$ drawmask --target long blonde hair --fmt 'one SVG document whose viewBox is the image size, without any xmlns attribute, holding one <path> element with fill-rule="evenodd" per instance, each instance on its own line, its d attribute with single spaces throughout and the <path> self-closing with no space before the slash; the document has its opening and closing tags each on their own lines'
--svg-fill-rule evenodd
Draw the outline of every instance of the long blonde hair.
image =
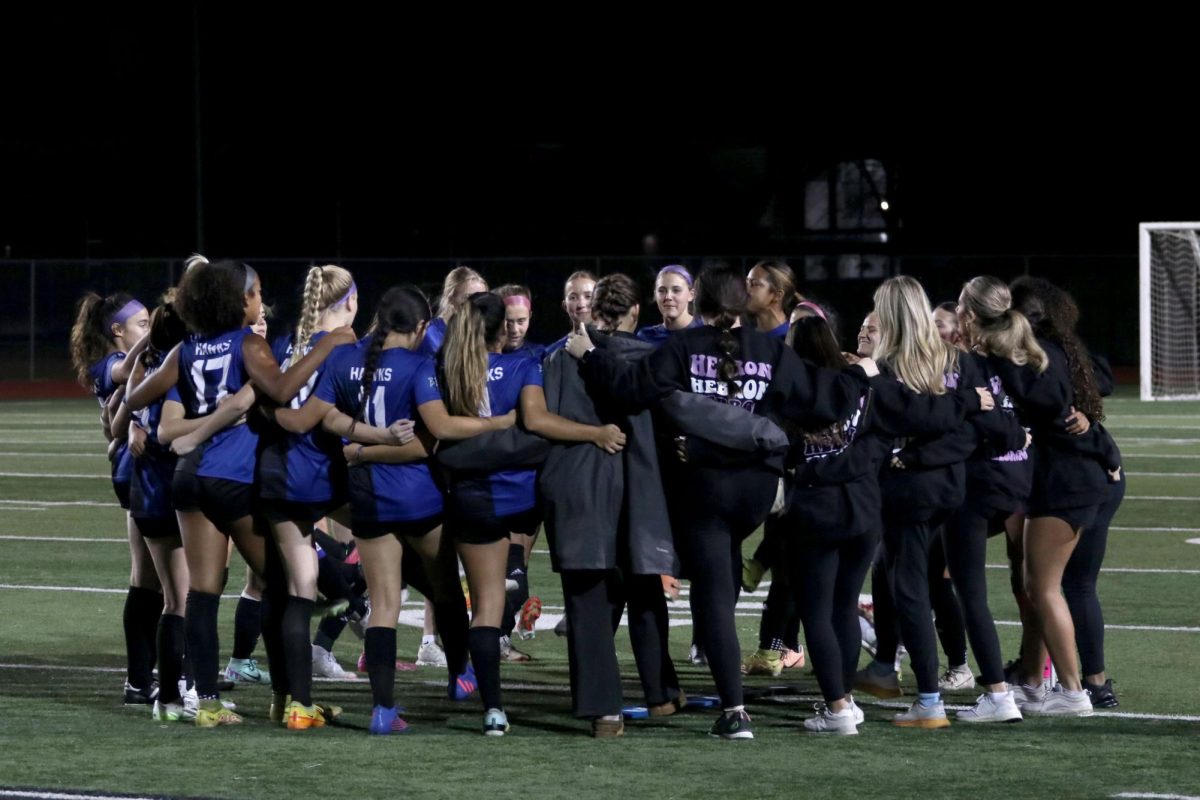
<svg viewBox="0 0 1200 800">
<path fill-rule="evenodd" d="M 438 308 L 438 317 L 448 322 L 452 317 L 456 309 L 452 301 L 455 294 L 461 287 L 470 282 L 477 281 L 483 284 L 485 292 L 488 288 L 487 281 L 475 270 L 466 266 L 458 266 L 451 270 L 445 277 Z"/>
<path fill-rule="evenodd" d="M 976 317 L 971 321 L 967 332 L 970 342 L 984 352 L 1005 358 L 1018 365 L 1030 364 L 1040 374 L 1048 368 L 1048 357 L 1036 340 L 1031 325 L 1026 317 L 1012 307 L 1012 296 L 1007 284 L 992 276 L 978 276 L 963 284 L 961 299 L 962 306 Z"/>
<path fill-rule="evenodd" d="M 500 338 L 505 316 L 503 301 L 491 292 L 473 294 L 447 324 L 447 331 L 440 353 L 443 365 L 448 409 L 452 415 L 476 417 L 490 415 L 490 405 L 487 390 L 489 359 L 489 346 Z"/>
<path fill-rule="evenodd" d="M 349 271 L 337 265 L 311 266 L 306 277 L 301 309 L 293 344 L 293 350 L 289 364 L 294 364 L 303 357 L 310 341 L 317 328 L 322 313 L 334 305 L 347 301 L 354 284 L 353 277 Z"/>
<path fill-rule="evenodd" d="M 879 320 L 880 340 L 875 352 L 875 359 L 884 364 L 906 385 L 918 393 L 936 395 L 945 394 L 945 376 L 957 367 L 958 350 L 940 338 L 932 318 L 931 304 L 922 286 L 910 276 L 899 276 L 888 280 L 879 286 L 874 295 L 875 312 Z"/>
</svg>

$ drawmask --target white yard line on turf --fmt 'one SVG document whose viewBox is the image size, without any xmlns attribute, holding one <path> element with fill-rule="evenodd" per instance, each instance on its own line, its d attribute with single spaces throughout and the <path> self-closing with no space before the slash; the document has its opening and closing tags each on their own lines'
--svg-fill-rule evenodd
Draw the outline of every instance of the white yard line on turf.
<svg viewBox="0 0 1200 800">
<path fill-rule="evenodd" d="M 1124 500 L 1141 501 L 1173 501 L 1196 502 L 1200 502 L 1200 497 L 1164 496 L 1126 496 Z"/>
<path fill-rule="evenodd" d="M 1182 532 L 1186 533 L 1195 532 L 1200 532 L 1200 528 L 1178 527 L 1141 527 L 1119 526 L 1113 526 L 1108 530 L 1113 531 L 1132 531 L 1155 532 Z"/>
<path fill-rule="evenodd" d="M 81 792 L 75 793 L 67 793 L 48 791 L 7 789 L 0 788 L 0 798 L 27 798 L 31 800 L 155 800 L 149 796 L 125 795 L 113 795 Z"/>
<path fill-rule="evenodd" d="M 1142 458 L 1181 459 L 1196 460 L 1200 459 L 1200 454 L 1172 454 L 1150 453 L 1132 453 L 1122 451 L 1122 457 Z"/>
<path fill-rule="evenodd" d="M 1193 478 L 1200 477 L 1200 473 L 1190 472 L 1126 472 L 1126 475 L 1138 477 L 1182 477 Z"/>
<path fill-rule="evenodd" d="M 1112 624 L 1105 623 L 1105 630 L 1119 630 L 1165 632 L 1176 633 L 1200 633 L 1200 627 L 1169 626 L 1130 625 Z M 1018 627 L 1022 625 L 1021 621 L 995 620 L 995 625 L 1014 626 Z"/>
<path fill-rule="evenodd" d="M 127 544 L 129 540 L 121 538 L 88 538 L 66 537 L 7 535 L 0 535 L 0 541 L 13 541 L 58 542 L 103 543 L 114 543 Z M 20 509 L 6 508 L 5 511 L 24 510 L 45 511 L 45 508 L 29 509 Z"/>
<path fill-rule="evenodd" d="M 128 593 L 128 588 L 110 588 L 67 586 L 14 584 L 0 584 L 0 590 L 39 591 L 48 591 L 71 592 L 102 594 L 124 594 Z M 229 600 L 240 598 L 239 593 L 229 595 L 222 595 L 222 599 Z"/>
<path fill-rule="evenodd" d="M 94 452 L 84 453 L 75 452 L 65 453 L 35 452 L 25 452 L 10 451 L 6 452 L 0 452 L 0 457 L 47 457 L 78 458 L 103 458 L 107 459 L 107 454 Z"/>
<path fill-rule="evenodd" d="M 1113 573 L 1148 574 L 1200 574 L 1200 569 L 1147 568 L 1126 568 L 1112 567 L 1110 568 L 1102 568 L 1100 572 Z M 1009 569 L 1008 565 L 996 564 L 989 564 L 985 566 L 990 569 L 1005 570 Z"/>
<path fill-rule="evenodd" d="M 36 473 L 14 472 L 0 472 L 0 477 L 17 478 L 48 479 L 95 479 L 112 480 L 111 474 L 103 473 L 92 474 L 70 473 Z"/>
<path fill-rule="evenodd" d="M 1200 796 L 1172 794 L 1137 792 L 1122 792 L 1110 796 L 1113 798 L 1145 798 L 1149 800 L 1200 800 Z"/>
<path fill-rule="evenodd" d="M 1200 439 L 1186 438 L 1171 438 L 1149 437 L 1144 436 L 1142 437 L 1120 437 L 1121 444 L 1139 445 L 1143 446 L 1148 445 L 1168 445 L 1179 446 L 1200 444 Z"/>
<path fill-rule="evenodd" d="M 0 499 L 0 504 L 24 506 L 35 505 L 51 507 L 79 506 L 88 507 L 103 507 L 120 508 L 119 504 L 115 502 L 85 501 L 53 501 L 33 500 L 25 499 L 21 500 L 9 499 Z"/>
</svg>

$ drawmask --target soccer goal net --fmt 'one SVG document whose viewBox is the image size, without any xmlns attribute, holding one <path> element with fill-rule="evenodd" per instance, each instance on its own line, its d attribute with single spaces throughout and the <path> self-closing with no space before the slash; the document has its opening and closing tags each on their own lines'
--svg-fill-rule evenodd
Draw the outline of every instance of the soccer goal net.
<svg viewBox="0 0 1200 800">
<path fill-rule="evenodd" d="M 1194 223 L 1142 223 L 1140 227 L 1140 377 L 1141 400 L 1200 399 L 1200 318 L 1196 315 L 1200 296 L 1200 222 Z"/>
</svg>

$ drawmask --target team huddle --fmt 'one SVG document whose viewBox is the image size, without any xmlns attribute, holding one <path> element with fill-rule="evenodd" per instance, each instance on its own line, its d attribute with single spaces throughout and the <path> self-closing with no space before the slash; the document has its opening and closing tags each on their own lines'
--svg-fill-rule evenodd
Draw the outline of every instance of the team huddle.
<svg viewBox="0 0 1200 800">
<path fill-rule="evenodd" d="M 420 662 L 445 666 L 448 698 L 481 701 L 485 736 L 509 732 L 500 679 L 500 662 L 529 660 L 511 640 L 532 634 L 542 606 L 527 584 L 528 557 L 543 528 L 563 590 L 573 712 L 600 738 L 626 733 L 615 631 L 625 616 L 647 716 L 669 716 L 690 705 L 670 657 L 668 601 L 689 580 L 693 633 L 690 658 L 710 668 L 721 710 L 709 733 L 724 739 L 753 739 L 741 677 L 811 664 L 824 701 L 802 726 L 813 733 L 856 734 L 865 717 L 853 693 L 901 697 L 900 655 L 908 652 L 917 698 L 892 724 L 925 730 L 950 726 L 941 691 L 974 688 L 966 644 L 977 661 L 982 692 L 957 722 L 1017 722 L 1027 715 L 1085 715 L 1118 704 L 1104 666 L 1103 619 L 1095 588 L 1110 523 L 1125 492 L 1120 453 L 1101 421 L 1112 374 L 1075 336 L 1078 310 L 1069 294 L 1041 279 L 976 277 L 935 310 L 918 281 L 902 275 L 881 283 L 852 353 L 842 352 L 834 309 L 800 292 L 786 263 L 763 260 L 748 272 L 712 265 L 695 278 L 680 264 L 658 271 L 652 297 L 663 322 L 642 326 L 643 290 L 627 275 L 573 273 L 563 291 L 571 332 L 547 347 L 526 341 L 532 306 L 529 289 L 512 283 L 491 291 L 482 275 L 464 266 L 448 273 L 436 309 L 418 288 L 400 284 L 381 294 L 363 339 L 351 327 L 362 316 L 354 276 L 336 265 L 308 269 L 297 323 L 269 342 L 259 275 L 247 264 L 192 257 L 182 279 L 151 311 L 126 293 L 82 298 L 70 347 L 78 378 L 100 401 L 116 494 L 127 514 L 132 566 L 124 619 L 128 666 L 124 702 L 151 706 L 153 718 L 213 727 L 243 722 L 221 693 L 217 614 L 234 546 L 249 567 L 226 677 L 271 683 L 270 719 L 293 730 L 323 727 L 343 711 L 313 698 L 313 676 L 350 677 L 331 656 L 332 644 L 348 624 L 360 635 L 372 699 L 371 734 L 408 731 L 396 693 L 396 627 L 408 586 L 427 599 Z M 1005 665 L 987 599 L 985 554 L 992 535 L 1004 535 L 1023 629 L 1020 655 Z M 740 592 L 754 588 L 771 572 L 756 651 L 743 660 L 734 621 Z M 260 631 L 271 670 L 259 670 L 251 654 Z M 751 558 L 742 556 L 742 542 L 762 526 L 763 541 Z M 873 659 L 859 670 L 864 629 Z M 869 570 L 873 606 L 859 606 Z M 939 674 L 939 640 L 950 668 Z"/>
</svg>

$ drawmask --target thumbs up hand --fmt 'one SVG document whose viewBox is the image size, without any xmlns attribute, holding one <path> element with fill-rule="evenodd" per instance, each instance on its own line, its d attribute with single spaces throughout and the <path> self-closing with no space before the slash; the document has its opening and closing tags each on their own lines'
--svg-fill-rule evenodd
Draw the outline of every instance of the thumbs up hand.
<svg viewBox="0 0 1200 800">
<path fill-rule="evenodd" d="M 568 337 L 565 349 L 573 357 L 578 359 L 595 347 L 588 334 L 585 326 L 583 322 L 579 322 Z"/>
</svg>

